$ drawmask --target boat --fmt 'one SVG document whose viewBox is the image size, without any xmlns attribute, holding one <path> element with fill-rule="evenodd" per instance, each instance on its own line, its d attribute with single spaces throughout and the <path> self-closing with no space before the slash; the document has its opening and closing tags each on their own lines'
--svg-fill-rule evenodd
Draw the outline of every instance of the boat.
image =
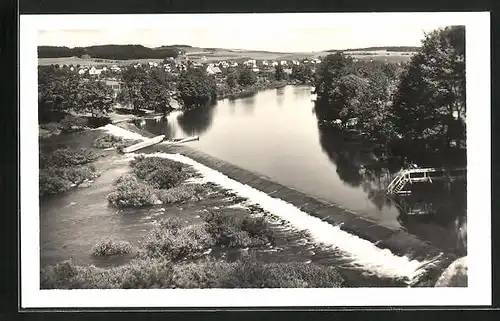
<svg viewBox="0 0 500 321">
<path fill-rule="evenodd" d="M 130 153 L 156 144 L 163 143 L 167 145 L 180 144 L 197 140 L 199 140 L 199 136 L 195 136 L 183 138 L 175 138 L 171 140 L 167 141 L 164 141 L 165 137 L 165 135 L 161 135 L 144 141 L 133 145 L 123 149 L 124 154 L 125 153 Z"/>
<path fill-rule="evenodd" d="M 128 153 L 132 152 L 148 147 L 152 145 L 157 144 L 163 141 L 165 137 L 165 135 L 161 135 L 148 139 L 144 141 L 133 145 L 123 149 L 123 153 Z"/>
</svg>

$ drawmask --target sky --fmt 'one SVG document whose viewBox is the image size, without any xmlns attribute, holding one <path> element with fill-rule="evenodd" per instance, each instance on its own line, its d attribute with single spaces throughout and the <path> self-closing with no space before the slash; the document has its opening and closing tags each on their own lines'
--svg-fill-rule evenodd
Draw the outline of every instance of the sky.
<svg viewBox="0 0 500 321">
<path fill-rule="evenodd" d="M 138 44 L 150 47 L 156 47 L 164 45 L 183 44 L 199 47 L 211 47 L 235 49 L 263 50 L 285 52 L 307 52 L 331 49 L 343 49 L 376 46 L 419 46 L 425 32 L 441 27 L 453 24 L 453 19 L 440 17 L 429 14 L 316 14 L 299 13 L 295 14 L 251 14 L 145 15 L 123 16 L 117 15 L 104 17 L 100 15 L 90 19 L 82 16 L 60 15 L 42 25 L 38 30 L 38 45 L 61 46 L 68 47 L 113 44 Z"/>
</svg>

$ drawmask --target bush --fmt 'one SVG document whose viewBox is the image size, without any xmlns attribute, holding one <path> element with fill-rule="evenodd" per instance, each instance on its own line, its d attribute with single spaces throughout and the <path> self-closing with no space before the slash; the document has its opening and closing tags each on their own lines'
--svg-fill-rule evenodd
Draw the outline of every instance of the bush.
<svg viewBox="0 0 500 321">
<path fill-rule="evenodd" d="M 170 288 L 172 285 L 173 270 L 170 262 L 163 260 L 141 259 L 134 259 L 130 263 L 115 268 L 107 269 L 98 268 L 94 266 L 76 266 L 71 260 L 60 262 L 54 266 L 50 266 L 41 270 L 41 289 L 118 289 L 116 288 L 131 289 Z"/>
<path fill-rule="evenodd" d="M 191 256 L 199 254 L 203 251 L 213 246 L 214 242 L 213 238 L 207 232 L 204 225 L 196 225 L 181 227 L 177 226 L 173 228 L 169 228 L 169 223 L 155 227 L 150 235 L 146 238 L 142 244 L 146 250 L 147 255 L 154 258 L 163 257 L 173 260 L 179 260 Z"/>
<path fill-rule="evenodd" d="M 205 219 L 207 226 L 207 230 L 220 246 L 241 247 L 256 246 L 263 245 L 274 242 L 274 234 L 263 218 L 255 218 L 250 216 L 242 217 L 217 211 L 213 211 Z"/>
<path fill-rule="evenodd" d="M 77 149 L 67 148 L 61 148 L 63 149 L 58 149 L 46 156 L 42 157 L 43 163 L 44 164 L 40 163 L 41 167 L 49 165 L 52 166 L 57 166 L 61 167 L 79 165 L 85 164 L 91 162 L 95 160 L 99 157 L 96 153 L 89 149 L 81 148 Z"/>
<path fill-rule="evenodd" d="M 204 191 L 202 186 L 196 185 L 181 185 L 175 187 L 164 190 L 159 191 L 159 199 L 165 204 L 179 203 L 188 201 L 193 200 L 197 200 L 200 198 L 196 195 Z"/>
<path fill-rule="evenodd" d="M 106 134 L 97 138 L 93 141 L 93 147 L 102 149 L 107 148 L 115 147 L 124 142 L 124 139 L 110 134 Z"/>
<path fill-rule="evenodd" d="M 156 188 L 162 189 L 175 187 L 187 178 L 187 174 L 183 170 L 186 166 L 181 163 L 173 161 L 169 159 L 157 157 L 137 157 L 130 162 L 134 168 L 133 172 L 138 177 L 145 180 L 151 184 Z"/>
<path fill-rule="evenodd" d="M 321 288 L 328 288 L 341 287 L 343 283 L 343 279 L 340 275 L 334 268 L 297 262 L 283 263 L 272 263 L 264 264 L 251 259 L 246 259 L 232 263 L 208 259 L 206 260 L 174 266 L 173 281 L 175 287 L 182 288 L 308 288 L 312 287 Z"/>
<path fill-rule="evenodd" d="M 85 165 L 80 166 L 62 167 L 50 167 L 42 168 L 39 173 L 39 192 L 40 196 L 59 194 L 70 190 L 75 184 L 77 185 L 88 179 L 95 178 L 97 175 L 93 166 Z"/>
<path fill-rule="evenodd" d="M 91 252 L 91 256 L 109 256 L 129 254 L 132 250 L 132 246 L 128 242 L 122 241 L 117 241 L 107 240 L 99 243 L 94 246 Z"/>
<path fill-rule="evenodd" d="M 313 287 L 318 288 L 341 287 L 343 283 L 343 279 L 340 275 L 334 268 L 321 266 L 313 264 L 307 264 L 299 262 L 279 263 L 275 263 L 263 264 L 253 260 L 245 259 L 234 264 L 229 278 L 225 279 L 222 286 L 226 288 L 308 288 Z"/>
<path fill-rule="evenodd" d="M 67 115 L 61 120 L 60 125 L 61 131 L 67 133 L 78 131 L 85 129 L 88 125 L 88 119 L 84 117 L 80 117 L 71 115 Z"/>
<path fill-rule="evenodd" d="M 112 206 L 121 208 L 124 207 L 141 207 L 155 204 L 156 199 L 154 188 L 140 181 L 135 177 L 131 175 L 124 175 L 115 182 L 115 190 L 108 195 L 108 201 Z"/>
<path fill-rule="evenodd" d="M 44 170 L 40 170 L 39 177 L 39 195 L 42 197 L 49 195 L 53 195 L 63 193 L 71 189 L 72 183 L 68 180 L 62 177 L 58 177 L 53 175 L 50 171 Z"/>
<path fill-rule="evenodd" d="M 124 147 L 130 146 L 139 142 L 141 140 L 135 140 L 125 139 L 110 134 L 106 134 L 104 135 L 99 137 L 93 141 L 93 147 L 96 148 L 102 149 L 111 148 L 115 148 L 118 150 L 123 150 Z"/>
</svg>

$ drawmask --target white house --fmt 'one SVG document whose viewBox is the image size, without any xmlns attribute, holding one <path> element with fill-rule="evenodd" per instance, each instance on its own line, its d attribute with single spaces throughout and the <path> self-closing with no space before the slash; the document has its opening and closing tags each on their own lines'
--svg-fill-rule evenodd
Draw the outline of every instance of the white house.
<svg viewBox="0 0 500 321">
<path fill-rule="evenodd" d="M 299 61 L 295 60 L 293 60 L 292 63 L 294 65 L 298 65 L 301 63 Z"/>
<path fill-rule="evenodd" d="M 254 72 L 259 72 L 260 69 L 257 67 L 253 67 L 252 70 Z"/>
<path fill-rule="evenodd" d="M 78 72 L 79 75 L 81 75 L 85 74 L 87 70 L 85 69 L 79 69 Z"/>
<path fill-rule="evenodd" d="M 282 65 L 287 65 L 287 61 L 285 60 L 283 60 L 279 63 Z"/>
<path fill-rule="evenodd" d="M 93 67 L 90 68 L 89 73 L 91 75 L 100 75 L 102 71 L 102 69 L 98 69 L 93 66 Z"/>
<path fill-rule="evenodd" d="M 207 66 L 206 70 L 207 74 L 212 75 L 217 74 L 223 72 L 220 69 L 220 68 L 212 66 L 208 65 L 210 66 Z"/>
<path fill-rule="evenodd" d="M 279 63 L 275 61 L 273 61 L 272 64 L 273 67 L 275 67 L 279 65 Z"/>
<path fill-rule="evenodd" d="M 268 61 L 264 60 L 263 62 L 262 60 L 262 65 L 267 66 L 269 65 Z"/>
<path fill-rule="evenodd" d="M 233 67 L 237 67 L 238 65 L 238 63 L 237 62 L 233 62 L 231 66 Z"/>
</svg>

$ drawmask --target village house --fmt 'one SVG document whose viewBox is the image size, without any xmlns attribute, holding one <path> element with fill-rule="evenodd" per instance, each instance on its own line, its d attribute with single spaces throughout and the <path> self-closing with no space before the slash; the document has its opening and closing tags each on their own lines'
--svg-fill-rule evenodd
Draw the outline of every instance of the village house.
<svg viewBox="0 0 500 321">
<path fill-rule="evenodd" d="M 211 75 L 220 74 L 222 72 L 219 67 L 216 67 L 208 65 L 206 69 L 207 74 Z"/>
<path fill-rule="evenodd" d="M 88 70 L 83 68 L 78 70 L 78 74 L 81 75 L 85 74 L 87 71 Z"/>
<path fill-rule="evenodd" d="M 230 65 L 233 67 L 238 67 L 238 63 L 236 62 L 234 62 Z"/>
<path fill-rule="evenodd" d="M 101 74 L 102 70 L 103 69 L 98 69 L 93 66 L 93 68 L 92 66 L 89 70 L 89 75 L 95 75 L 99 76 Z"/>
<path fill-rule="evenodd" d="M 279 63 L 275 61 L 273 61 L 272 64 L 273 67 L 275 67 L 279 65 Z"/>
<path fill-rule="evenodd" d="M 109 87 L 113 90 L 113 97 L 116 98 L 121 89 L 121 83 L 117 80 L 114 78 L 104 79 L 104 84 Z"/>
<path fill-rule="evenodd" d="M 301 63 L 297 60 L 293 60 L 292 63 L 294 65 L 298 65 Z"/>
<path fill-rule="evenodd" d="M 283 60 L 279 63 L 283 66 L 286 66 L 287 65 L 287 61 L 285 60 Z"/>
<path fill-rule="evenodd" d="M 292 69 L 291 68 L 288 68 L 284 69 L 284 72 L 289 75 L 293 74 L 292 73 Z"/>
<path fill-rule="evenodd" d="M 252 70 L 254 72 L 258 72 L 261 70 L 257 67 L 253 67 Z"/>
</svg>

